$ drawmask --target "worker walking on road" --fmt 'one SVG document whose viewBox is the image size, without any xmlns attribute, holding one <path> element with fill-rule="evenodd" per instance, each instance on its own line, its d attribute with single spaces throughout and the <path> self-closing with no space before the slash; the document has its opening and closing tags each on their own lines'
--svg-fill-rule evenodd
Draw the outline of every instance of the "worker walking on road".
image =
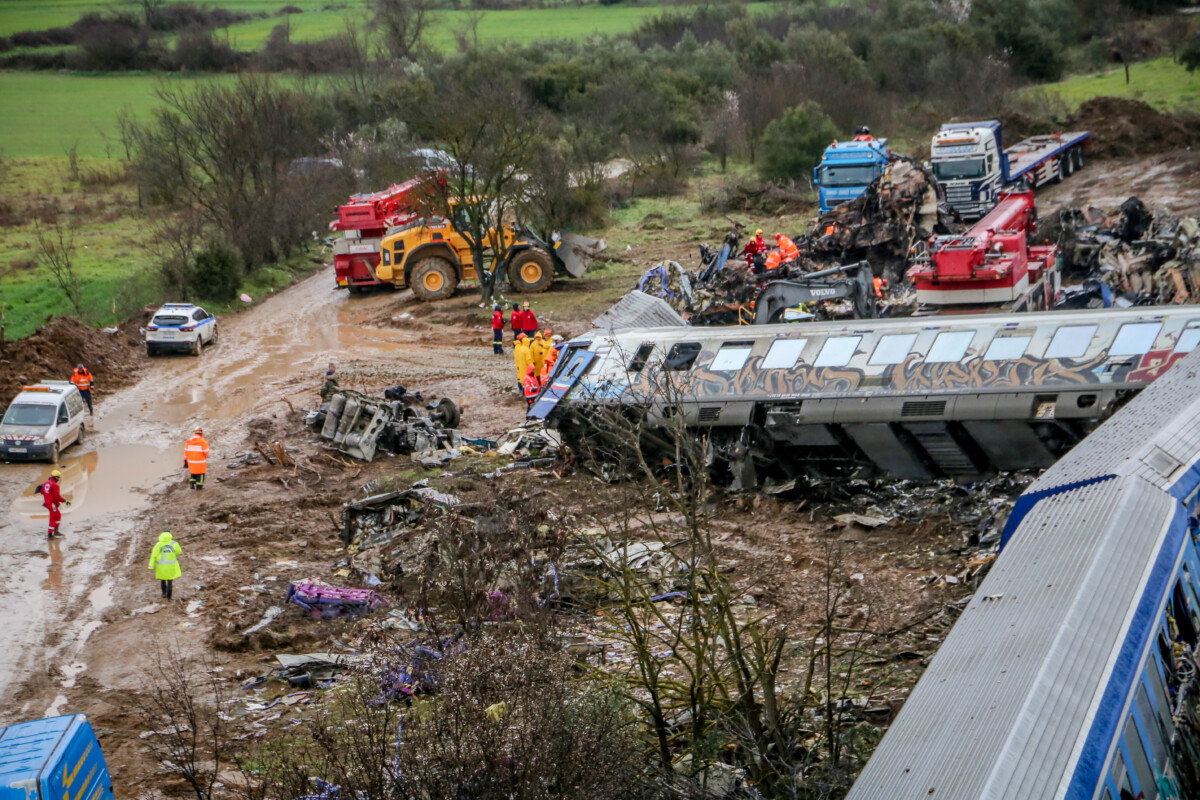
<svg viewBox="0 0 1200 800">
<path fill-rule="evenodd" d="M 524 301 L 522 313 L 523 331 L 531 340 L 539 328 L 537 317 L 530 307 L 529 301 Z"/>
<path fill-rule="evenodd" d="M 49 511 L 48 538 L 62 535 L 59 528 L 61 520 L 60 504 L 72 504 L 62 496 L 60 488 L 61 471 L 55 468 L 51 473 L 51 477 L 38 488 L 43 498 L 43 505 Z"/>
<path fill-rule="evenodd" d="M 89 415 L 93 415 L 93 407 L 91 391 L 94 381 L 92 375 L 82 363 L 77 365 L 70 379 L 71 383 L 75 385 L 79 391 L 82 398 L 87 404 L 89 411 Z"/>
<path fill-rule="evenodd" d="M 166 531 L 161 534 L 151 553 L 148 568 L 154 570 L 155 576 L 160 582 L 160 586 L 163 598 L 170 600 L 172 596 L 173 580 L 181 578 L 181 569 L 177 558 L 181 555 L 181 546 L 173 540 L 173 535 Z"/>
<path fill-rule="evenodd" d="M 498 303 L 494 307 L 492 319 L 493 341 L 493 353 L 499 355 L 503 355 L 503 332 L 505 321 L 502 308 Z"/>
<path fill-rule="evenodd" d="M 194 435 L 187 442 L 185 448 L 185 465 L 189 471 L 189 479 L 192 489 L 203 489 L 206 471 L 206 462 L 209 451 L 209 446 L 203 435 L 202 429 L 198 426 L 194 431 Z"/>
<path fill-rule="evenodd" d="M 532 365 L 532 358 L 528 341 L 525 333 L 519 333 L 516 338 L 516 343 L 514 346 L 514 356 L 518 381 L 519 385 L 523 380 L 528 367 Z"/>
</svg>

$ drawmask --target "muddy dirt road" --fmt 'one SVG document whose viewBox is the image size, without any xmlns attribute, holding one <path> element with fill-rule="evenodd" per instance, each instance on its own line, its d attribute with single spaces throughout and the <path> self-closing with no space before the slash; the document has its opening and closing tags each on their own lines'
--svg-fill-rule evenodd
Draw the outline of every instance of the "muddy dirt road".
<svg viewBox="0 0 1200 800">
<path fill-rule="evenodd" d="M 139 382 L 100 403 L 84 444 L 67 450 L 61 462 L 65 496 L 73 501 L 63 517 L 64 539 L 46 542 L 46 516 L 33 490 L 51 471 L 48 465 L 0 464 L 0 573 L 7 579 L 1 591 L 10 622 L 0 628 L 0 723 L 70 710 L 64 694 L 27 693 L 14 703 L 28 677 L 48 675 L 63 689 L 71 688 L 87 669 L 86 645 L 126 587 L 114 585 L 121 567 L 147 558 L 140 526 L 170 484 L 184 480 L 182 446 L 194 425 L 202 425 L 211 444 L 210 476 L 244 444 L 237 420 L 268 409 L 287 410 L 285 398 L 297 406 L 313 405 L 327 363 L 356 362 L 348 371 L 339 370 L 344 385 L 376 388 L 399 382 L 422 389 L 427 397 L 450 395 L 467 408 L 463 429 L 490 429 L 507 416 L 520 417 L 502 404 L 496 409 L 495 396 L 508 390 L 510 359 L 493 359 L 480 331 L 415 321 L 400 329 L 379 326 L 415 304 L 394 293 L 352 298 L 334 289 L 330 268 L 220 324 L 220 342 L 198 358 L 188 356 L 147 358 Z"/>
</svg>

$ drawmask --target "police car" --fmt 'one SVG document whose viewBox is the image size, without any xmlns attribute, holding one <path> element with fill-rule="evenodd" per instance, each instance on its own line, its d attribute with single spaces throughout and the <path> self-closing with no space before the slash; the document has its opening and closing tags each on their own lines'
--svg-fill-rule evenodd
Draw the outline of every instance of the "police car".
<svg viewBox="0 0 1200 800">
<path fill-rule="evenodd" d="M 63 449 L 73 444 L 83 442 L 85 435 L 84 419 L 86 407 L 78 389 L 68 381 L 46 381 L 35 385 L 25 386 L 9 406 L 0 422 L 0 458 L 7 460 L 45 460 L 56 463 Z"/>
<path fill-rule="evenodd" d="M 217 321 L 215 317 L 196 305 L 188 303 L 167 303 L 158 310 L 144 330 L 147 354 L 152 356 L 160 352 L 174 351 L 186 352 L 198 357 L 204 345 L 218 343 Z"/>
</svg>

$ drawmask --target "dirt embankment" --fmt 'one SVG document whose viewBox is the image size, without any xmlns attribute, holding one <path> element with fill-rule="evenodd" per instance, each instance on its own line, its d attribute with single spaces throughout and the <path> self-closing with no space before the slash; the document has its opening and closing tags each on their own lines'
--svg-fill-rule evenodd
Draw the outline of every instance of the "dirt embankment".
<svg viewBox="0 0 1200 800">
<path fill-rule="evenodd" d="M 1200 118 L 1176 115 L 1160 111 L 1141 101 L 1121 98 L 1099 97 L 1085 102 L 1071 118 L 1069 128 L 1076 130 L 1089 130 L 1093 133 L 1092 156 L 1096 158 L 1115 158 L 1157 154 L 1191 147 L 1200 142 Z"/>
<path fill-rule="evenodd" d="M 0 407 L 7 405 L 23 385 L 44 380 L 68 380 L 76 365 L 82 363 L 91 371 L 95 379 L 94 395 L 102 396 L 132 383 L 136 377 L 142 358 L 142 340 L 137 330 L 145 321 L 145 314 L 140 314 L 125 321 L 112 334 L 92 327 L 74 317 L 58 317 L 27 337 L 0 345 Z"/>
</svg>

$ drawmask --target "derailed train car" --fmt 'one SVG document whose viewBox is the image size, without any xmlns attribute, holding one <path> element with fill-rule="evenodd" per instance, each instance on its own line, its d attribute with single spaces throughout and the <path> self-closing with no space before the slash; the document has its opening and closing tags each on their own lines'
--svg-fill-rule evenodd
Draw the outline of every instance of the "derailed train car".
<svg viewBox="0 0 1200 800">
<path fill-rule="evenodd" d="M 684 430 L 706 435 L 712 465 L 733 483 L 748 487 L 767 476 L 834 475 L 867 469 L 898 477 L 975 479 L 996 471 L 1047 467 L 1200 342 L 1200 307 L 1179 307 L 894 319 L 744 327 L 640 329 L 581 337 L 571 342 L 531 413 L 562 433 L 566 442 L 584 450 L 611 429 L 612 414 L 635 422 L 643 448 L 670 449 L 669 440 Z"/>
</svg>

